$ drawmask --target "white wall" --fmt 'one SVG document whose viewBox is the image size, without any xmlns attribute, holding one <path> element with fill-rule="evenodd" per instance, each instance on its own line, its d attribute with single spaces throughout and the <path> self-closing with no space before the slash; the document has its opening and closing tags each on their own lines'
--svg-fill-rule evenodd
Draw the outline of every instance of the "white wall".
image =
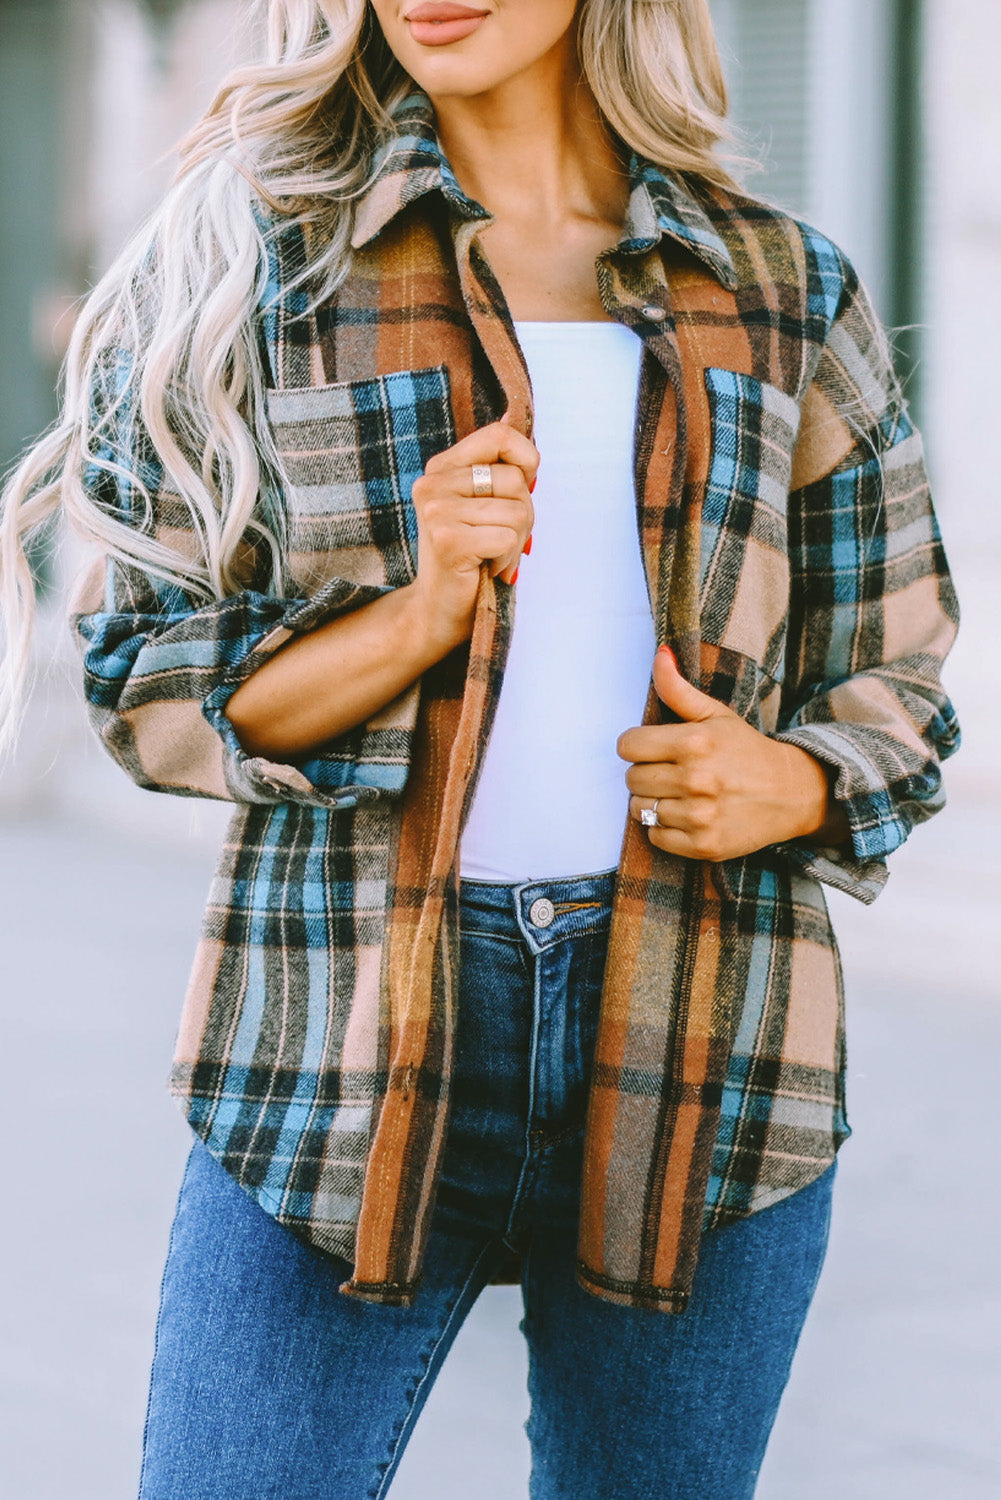
<svg viewBox="0 0 1001 1500">
<path fill-rule="evenodd" d="M 926 223 L 928 284 L 925 380 L 929 417 L 927 425 L 940 508 L 956 553 L 989 553 L 995 566 L 1001 563 L 1001 467 L 998 380 L 992 369 L 1001 352 L 1001 87 L 997 68 L 1001 54 L 1001 5 L 995 0 L 929 0 L 926 83 L 930 149 Z"/>
<path fill-rule="evenodd" d="M 937 507 L 959 591 L 963 623 L 946 678 L 964 726 L 964 748 L 953 764 L 950 782 L 957 801 L 986 810 L 1001 807 L 1001 418 L 994 365 L 1001 353 L 1001 92 L 996 69 L 1001 52 L 1001 7 L 996 0 L 928 0 L 925 83 L 929 154 L 926 199 L 926 295 L 924 371 L 925 434 Z M 993 847 L 986 824 L 981 859 Z"/>
</svg>

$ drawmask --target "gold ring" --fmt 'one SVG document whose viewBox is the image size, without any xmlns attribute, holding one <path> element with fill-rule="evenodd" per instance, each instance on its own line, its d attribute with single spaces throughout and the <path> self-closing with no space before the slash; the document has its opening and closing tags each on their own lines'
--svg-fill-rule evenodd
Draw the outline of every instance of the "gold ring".
<svg viewBox="0 0 1001 1500">
<path fill-rule="evenodd" d="M 472 466 L 472 484 L 474 497 L 492 497 L 494 493 L 491 466 L 487 465 L 477 464 Z"/>
</svg>

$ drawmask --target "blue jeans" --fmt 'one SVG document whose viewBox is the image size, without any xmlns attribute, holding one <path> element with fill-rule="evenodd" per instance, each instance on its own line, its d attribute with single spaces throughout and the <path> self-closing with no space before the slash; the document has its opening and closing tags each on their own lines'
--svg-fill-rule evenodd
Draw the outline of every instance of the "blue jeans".
<svg viewBox="0 0 1001 1500">
<path fill-rule="evenodd" d="M 613 875 L 512 887 L 463 881 L 459 1015 L 452 1112 L 421 1288 L 410 1309 L 372 1305 L 337 1292 L 350 1267 L 306 1246 L 264 1213 L 198 1143 L 191 1153 L 177 1208 L 163 1284 L 146 1433 L 141 1500 L 374 1500 L 384 1496 L 436 1375 L 467 1312 L 512 1248 L 524 1252 L 522 1329 L 529 1349 L 531 1500 L 739 1500 L 750 1497 L 826 1249 L 834 1169 L 792 1197 L 704 1238 L 692 1301 L 681 1316 L 608 1304 L 575 1284 L 574 1261 L 583 1125 L 607 940 Z"/>
</svg>

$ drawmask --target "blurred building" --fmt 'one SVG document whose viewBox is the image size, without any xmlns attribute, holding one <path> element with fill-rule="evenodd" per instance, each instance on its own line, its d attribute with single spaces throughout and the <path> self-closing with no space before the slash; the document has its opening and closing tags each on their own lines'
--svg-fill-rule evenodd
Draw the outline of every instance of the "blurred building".
<svg viewBox="0 0 1001 1500">
<path fill-rule="evenodd" d="M 1001 95 L 992 76 L 1001 47 L 1001 9 L 996 0 L 711 0 L 725 59 L 742 150 L 759 155 L 764 168 L 748 177 L 750 189 L 788 206 L 831 234 L 854 259 L 895 336 L 908 388 L 925 430 L 942 521 L 954 560 L 969 577 L 974 624 L 997 631 L 991 589 L 1000 554 L 992 384 L 982 376 L 988 352 L 1001 347 L 1001 300 L 995 288 L 1001 262 Z M 227 67 L 253 50 L 260 5 L 227 0 L 0 0 L 0 129 L 5 155 L 0 187 L 0 324 L 6 332 L 6 357 L 0 364 L 0 462 L 5 467 L 53 415 L 55 379 L 74 304 L 157 196 L 170 173 L 169 148 L 206 103 Z M 39 779 L 54 755 L 60 713 L 50 709 L 48 729 L 36 722 L 38 750 L 0 790 L 8 806 L 29 791 L 48 796 Z M 982 664 L 973 652 L 966 675 L 983 691 Z M 995 700 L 1001 699 L 1001 669 L 991 667 Z M 985 750 L 981 772 L 992 778 Z"/>
<path fill-rule="evenodd" d="M 1001 7 L 996 0 L 711 0 L 730 83 L 734 117 L 765 170 L 749 179 L 751 188 L 791 208 L 840 242 L 858 267 L 891 331 L 908 392 L 926 437 L 939 512 L 960 571 L 990 553 L 993 568 L 1001 557 L 992 383 L 983 378 L 988 352 L 1001 346 L 1001 298 L 995 289 L 1001 268 L 1001 97 L 994 74 L 1001 41 Z"/>
<path fill-rule="evenodd" d="M 734 119 L 765 170 L 748 178 L 750 188 L 805 217 L 844 246 L 860 268 L 887 322 L 908 322 L 919 254 L 919 238 L 913 218 L 920 194 L 921 156 L 913 129 L 919 115 L 921 0 L 756 0 L 711 0 L 730 86 Z M 909 214 L 902 245 L 896 230 Z"/>
<path fill-rule="evenodd" d="M 28 439 L 47 424 L 55 410 L 54 383 L 67 338 L 74 300 L 87 290 L 161 191 L 172 169 L 165 154 L 207 103 L 225 70 L 253 47 L 252 5 L 232 0 L 0 0 L 0 137 L 4 141 L 0 196 L 0 315 L 7 333 L 8 356 L 0 369 L 0 461 L 5 469 Z"/>
</svg>

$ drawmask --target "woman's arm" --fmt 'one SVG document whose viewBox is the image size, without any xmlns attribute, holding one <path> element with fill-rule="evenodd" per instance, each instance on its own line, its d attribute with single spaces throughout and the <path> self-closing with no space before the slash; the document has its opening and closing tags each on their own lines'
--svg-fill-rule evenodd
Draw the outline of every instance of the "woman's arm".
<svg viewBox="0 0 1001 1500">
<path fill-rule="evenodd" d="M 72 621 L 84 650 L 85 691 L 93 725 L 112 755 L 138 784 L 152 790 L 252 802 L 297 801 L 344 808 L 382 792 L 401 790 L 406 777 L 406 743 L 416 712 L 416 697 L 381 722 L 377 713 L 469 634 L 483 559 L 497 576 L 510 578 L 532 525 L 529 489 L 539 458 L 532 444 L 506 424 L 494 424 L 431 460 L 413 495 L 420 520 L 422 558 L 414 585 L 397 591 L 333 578 L 309 599 L 271 594 L 261 568 L 248 568 L 248 589 L 204 605 L 134 565 L 102 561 L 83 583 Z M 141 462 L 152 498 L 153 527 L 177 535 L 177 507 L 159 490 L 148 451 L 120 457 L 107 503 L 125 515 L 138 508 L 137 526 L 149 524 L 127 481 Z M 472 463 L 493 461 L 494 497 L 470 497 Z M 121 420 L 134 445 L 142 442 L 140 424 Z"/>
<path fill-rule="evenodd" d="M 300 757 L 367 721 L 406 690 L 450 649 L 435 639 L 420 616 L 412 585 L 391 591 L 351 612 L 294 638 L 265 661 L 240 685 L 227 704 L 226 714 L 243 748 L 251 755 L 277 759 Z"/>
<path fill-rule="evenodd" d="M 765 736 L 661 666 L 654 670 L 661 697 L 688 723 L 630 730 L 620 741 L 620 754 L 635 763 L 627 775 L 634 818 L 659 797 L 658 815 L 666 830 L 650 829 L 651 841 L 675 852 L 719 861 L 773 846 L 808 872 L 868 902 L 885 882 L 885 860 L 917 822 L 932 815 L 943 803 L 940 763 L 959 743 L 955 716 L 941 683 L 941 666 L 955 636 L 958 610 L 929 493 L 920 439 L 909 419 L 881 328 L 853 269 L 843 261 L 843 292 L 805 400 L 788 511 L 791 580 L 785 675 L 777 731 Z"/>
<path fill-rule="evenodd" d="M 481 565 L 489 562 L 491 574 L 510 582 L 533 522 L 530 492 L 538 466 L 538 454 L 531 442 L 505 423 L 497 423 L 476 432 L 431 460 L 412 491 L 418 523 L 418 573 L 415 581 L 290 641 L 247 677 L 228 702 L 226 713 L 242 745 L 252 756 L 300 757 L 371 718 L 471 634 Z M 490 465 L 494 496 L 476 498 L 472 493 L 472 465 Z"/>
<path fill-rule="evenodd" d="M 921 438 L 910 419 L 883 330 L 855 273 L 847 263 L 840 305 L 805 401 L 788 515 L 791 593 L 785 672 L 776 741 L 808 752 L 827 768 L 833 795 L 849 823 L 850 839 L 844 850 L 826 851 L 817 840 L 784 845 L 782 851 L 809 872 L 863 900 L 873 900 L 887 877 L 885 861 L 914 828 L 945 805 L 941 763 L 959 746 L 959 725 L 942 681 L 943 664 L 957 633 L 959 610 L 930 493 Z"/>
</svg>

